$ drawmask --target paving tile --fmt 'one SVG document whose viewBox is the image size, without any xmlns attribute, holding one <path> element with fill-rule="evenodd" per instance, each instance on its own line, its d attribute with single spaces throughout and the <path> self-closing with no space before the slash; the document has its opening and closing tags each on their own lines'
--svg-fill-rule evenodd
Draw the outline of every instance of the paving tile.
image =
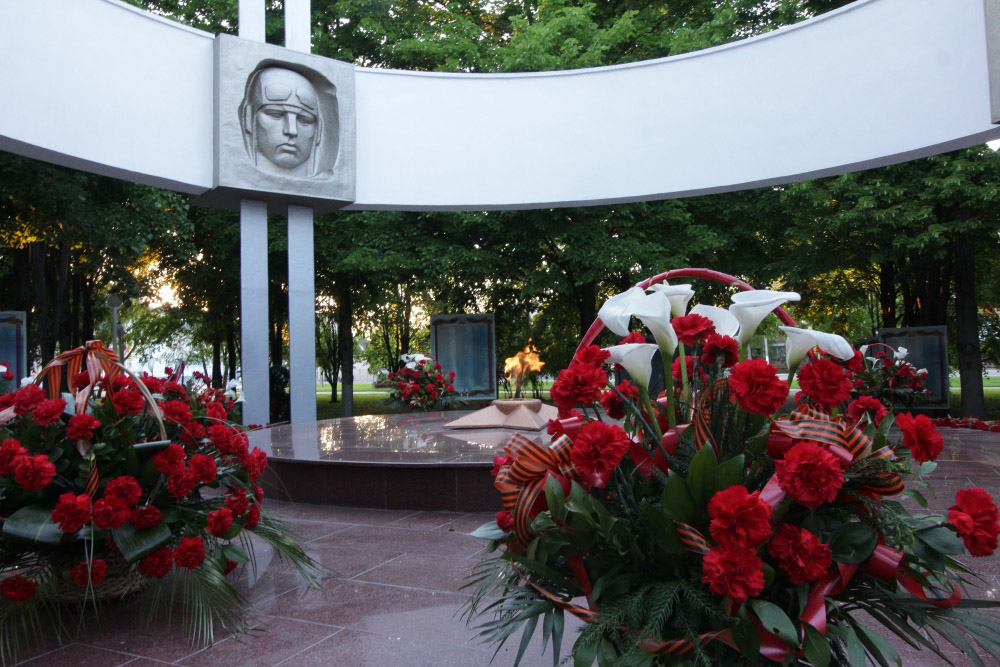
<svg viewBox="0 0 1000 667">
<path fill-rule="evenodd" d="M 202 651 L 179 662 L 183 665 L 220 667 L 270 667 L 302 651 L 303 647 L 312 645 L 339 632 L 341 628 L 337 628 L 284 618 L 263 617 L 260 621 L 258 628 L 244 636 L 226 639 Z"/>
<path fill-rule="evenodd" d="M 90 667 L 115 667 L 133 662 L 137 656 L 114 651 L 101 649 L 81 644 L 74 644 L 44 654 L 19 664 L 29 667 L 75 667 L 79 665 L 86 665 Z"/>
<path fill-rule="evenodd" d="M 414 510 L 394 510 L 347 507 L 331 505 L 318 505 L 302 503 L 294 503 L 282 501 L 269 501 L 265 499 L 265 507 L 277 515 L 287 520 L 317 520 L 351 524 L 374 525 L 384 525 L 415 514 Z"/>
<path fill-rule="evenodd" d="M 460 512 L 434 511 L 418 511 L 399 519 L 387 525 L 395 527 L 401 527 L 411 529 L 432 529 L 447 525 L 467 515 Z"/>
<path fill-rule="evenodd" d="M 404 554 L 357 576 L 352 580 L 438 590 L 458 592 L 470 573 L 474 564 L 467 559 L 433 555 Z"/>
<path fill-rule="evenodd" d="M 341 546 L 351 546 L 364 545 L 388 551 L 464 557 L 473 555 L 481 551 L 485 545 L 482 541 L 464 534 L 425 530 L 411 530 L 389 526 L 354 526 L 332 536 L 315 541 L 311 544 L 329 543 L 334 542 Z"/>
</svg>

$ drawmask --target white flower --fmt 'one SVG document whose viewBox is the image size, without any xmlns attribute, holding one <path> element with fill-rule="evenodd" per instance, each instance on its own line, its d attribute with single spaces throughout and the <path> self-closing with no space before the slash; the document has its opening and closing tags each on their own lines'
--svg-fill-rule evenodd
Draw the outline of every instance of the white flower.
<svg viewBox="0 0 1000 667">
<path fill-rule="evenodd" d="M 905 359 L 908 354 L 907 348 L 901 346 L 901 347 L 897 348 L 893 357 L 897 360 L 901 360 Z"/>
<path fill-rule="evenodd" d="M 629 335 L 629 324 L 635 304 L 645 296 L 645 291 L 638 287 L 633 287 L 626 291 L 609 298 L 601 307 L 598 313 L 598 317 L 611 332 L 623 337 Z"/>
<path fill-rule="evenodd" d="M 739 321 L 728 310 L 714 306 L 701 304 L 698 304 L 690 309 L 690 314 L 696 314 L 712 320 L 716 331 L 719 335 L 735 337 L 739 329 Z"/>
<path fill-rule="evenodd" d="M 787 326 L 780 326 L 787 336 L 785 351 L 786 359 L 789 369 L 796 369 L 808 353 L 813 347 L 819 347 L 822 351 L 845 361 L 854 357 L 853 349 L 847 341 L 839 335 Z"/>
<path fill-rule="evenodd" d="M 607 363 L 622 365 L 634 383 L 646 391 L 648 387 L 652 368 L 651 361 L 658 348 L 655 344 L 623 344 L 605 348 L 611 355 Z"/>
<path fill-rule="evenodd" d="M 412 369 L 416 369 L 420 361 L 432 361 L 431 357 L 418 353 L 413 354 L 404 354 L 400 356 L 400 360 L 404 362 L 406 367 Z"/>
<path fill-rule="evenodd" d="M 741 346 L 745 346 L 753 336 L 762 320 L 772 311 L 788 301 L 800 301 L 800 295 L 792 292 L 783 292 L 768 290 L 743 291 L 732 295 L 731 299 L 733 303 L 728 310 L 734 315 L 740 324 L 738 339 Z"/>
<path fill-rule="evenodd" d="M 22 388 L 34 383 L 34 376 L 29 376 L 21 379 L 20 382 L 19 387 Z"/>
<path fill-rule="evenodd" d="M 681 285 L 669 285 L 665 283 L 650 285 L 649 289 L 653 290 L 662 294 L 668 298 L 671 308 L 671 316 L 676 317 L 685 315 L 687 305 L 694 294 L 694 292 L 689 284 Z"/>
<path fill-rule="evenodd" d="M 863 356 L 866 354 L 869 347 L 867 344 L 865 345 L 860 346 L 859 350 Z"/>
<path fill-rule="evenodd" d="M 640 319 L 652 334 L 665 359 L 671 358 L 678 344 L 676 333 L 671 323 L 671 306 L 667 297 L 657 291 L 635 299 L 632 303 L 632 315 Z"/>
</svg>

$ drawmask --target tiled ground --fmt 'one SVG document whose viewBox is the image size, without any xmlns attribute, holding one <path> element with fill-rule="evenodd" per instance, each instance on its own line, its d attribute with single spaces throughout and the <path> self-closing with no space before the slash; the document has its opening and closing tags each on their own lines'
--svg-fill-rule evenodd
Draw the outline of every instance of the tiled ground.
<svg viewBox="0 0 1000 667">
<path fill-rule="evenodd" d="M 491 664 L 492 650 L 477 643 L 474 632 L 457 616 L 466 596 L 458 589 L 477 556 L 481 542 L 465 535 L 492 516 L 487 514 L 377 510 L 271 502 L 270 507 L 289 520 L 313 557 L 338 573 L 318 590 L 305 589 L 296 575 L 270 560 L 270 553 L 259 551 L 260 579 L 252 586 L 246 586 L 261 631 L 239 639 L 225 638 L 206 650 L 190 647 L 179 624 L 146 626 L 139 618 L 143 600 L 121 603 L 103 615 L 100 629 L 83 631 L 78 642 L 66 647 L 48 646 L 24 656 L 31 666 L 80 665 L 94 666 L 211 665 L 363 666 L 368 667 L 471 667 Z M 934 509 L 947 509 L 959 489 L 974 485 L 1000 496 L 1000 435 L 944 428 L 948 447 L 932 477 L 939 495 L 931 501 Z M 986 579 L 977 596 L 1000 597 L 1000 557 L 972 561 L 973 568 Z M 944 664 L 938 658 L 902 650 L 903 663 L 906 667 Z M 549 649 L 543 657 L 537 645 L 529 648 L 525 666 L 552 665 Z M 505 667 L 512 664 L 516 645 L 503 648 L 492 664 Z M 953 654 L 956 665 L 972 664 L 961 655 Z M 567 627 L 567 645 L 575 632 Z"/>
</svg>

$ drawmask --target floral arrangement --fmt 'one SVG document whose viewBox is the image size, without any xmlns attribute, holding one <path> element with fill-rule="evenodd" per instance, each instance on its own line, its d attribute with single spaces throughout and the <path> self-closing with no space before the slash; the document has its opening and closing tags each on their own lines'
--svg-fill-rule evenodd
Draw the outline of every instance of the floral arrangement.
<svg viewBox="0 0 1000 667">
<path fill-rule="evenodd" d="M 992 420 L 985 421 L 970 417 L 962 418 L 941 417 L 931 420 L 937 426 L 953 428 L 965 428 L 975 430 L 994 432 L 1000 432 L 1000 422 Z"/>
<path fill-rule="evenodd" d="M 209 387 L 196 394 L 173 378 L 137 377 L 121 365 L 113 352 L 96 341 L 55 358 L 34 381 L 47 381 L 49 392 L 32 383 L 0 397 L 0 660 L 15 658 L 25 631 L 63 632 L 56 603 L 70 601 L 83 604 L 122 596 L 151 584 L 175 586 L 183 597 L 192 641 L 211 644 L 215 617 L 225 631 L 245 631 L 244 602 L 234 585 L 234 570 L 254 561 L 252 535 L 269 543 L 279 555 L 289 558 L 312 584 L 319 570 L 282 526 L 263 510 L 263 490 L 256 484 L 269 463 L 261 449 L 250 450 L 244 431 L 226 420 L 235 406 L 233 398 Z M 64 379 L 70 392 L 59 395 Z"/>
<path fill-rule="evenodd" d="M 0 362 L 0 394 L 6 393 L 10 391 L 14 388 L 14 374 L 9 369 L 8 363 Z"/>
<path fill-rule="evenodd" d="M 1000 525 L 997 507 L 986 490 L 960 490 L 947 516 L 909 510 L 900 497 L 926 508 L 927 476 L 944 444 L 926 416 L 897 415 L 866 395 L 851 401 L 854 383 L 843 362 L 857 353 L 841 336 L 797 328 L 780 306 L 799 295 L 761 290 L 738 292 L 728 310 L 700 304 L 686 310 L 693 293 L 689 286 L 659 284 L 672 275 L 712 278 L 749 290 L 749 286 L 730 276 L 698 269 L 660 275 L 606 302 L 568 368 L 560 372 L 551 394 L 561 416 L 549 424 L 550 447 L 515 436 L 494 461 L 495 484 L 505 509 L 473 534 L 490 541 L 487 553 L 470 580 L 469 618 L 488 612 L 496 617 L 482 626 L 485 640 L 501 644 L 522 629 L 518 663 L 541 619 L 543 646 L 552 638 L 556 665 L 567 611 L 587 622 L 571 648 L 576 665 L 742 665 L 765 662 L 819 666 L 899 663 L 895 648 L 872 625 L 874 621 L 915 648 L 930 650 L 946 660 L 940 644 L 953 643 L 977 665 L 985 664 L 971 646 L 1000 659 L 1000 623 L 981 610 L 1000 602 L 963 599 L 962 586 L 976 576 L 959 558 L 965 553 L 981 558 L 995 553 Z M 788 336 L 787 359 L 802 389 L 800 402 L 784 417 L 790 387 L 764 359 L 747 359 L 747 344 L 762 319 L 775 308 Z M 651 361 L 657 352 L 673 366 L 663 395 L 649 395 Z M 628 342 L 603 349 L 590 344 L 603 325 Z M 656 344 L 635 343 L 629 324 L 634 316 L 651 332 Z M 609 387 L 608 371 L 624 371 L 629 378 Z M 902 442 L 889 440 L 893 422 L 902 430 Z"/>
<path fill-rule="evenodd" d="M 908 351 L 905 347 L 894 348 L 884 343 L 874 343 L 861 346 L 853 358 L 842 363 L 850 371 L 853 384 L 853 395 L 857 397 L 866 396 L 876 399 L 889 408 L 896 406 L 911 407 L 926 402 L 929 392 L 926 387 L 927 369 L 918 369 L 907 361 Z"/>
<path fill-rule="evenodd" d="M 421 355 L 404 355 L 405 366 L 399 372 L 390 372 L 387 377 L 391 383 L 389 398 L 390 402 L 403 405 L 413 409 L 419 408 L 425 410 L 445 407 L 455 399 L 456 393 L 453 384 L 456 372 L 450 371 L 445 375 L 440 364 L 432 358 Z"/>
</svg>

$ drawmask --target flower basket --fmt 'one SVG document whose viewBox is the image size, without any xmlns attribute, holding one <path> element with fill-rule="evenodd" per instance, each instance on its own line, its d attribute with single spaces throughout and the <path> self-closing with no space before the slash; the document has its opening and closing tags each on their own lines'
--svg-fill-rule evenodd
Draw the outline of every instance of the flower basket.
<svg viewBox="0 0 1000 667">
<path fill-rule="evenodd" d="M 216 622 L 230 633 L 245 630 L 244 602 L 231 579 L 243 563 L 252 563 L 254 540 L 264 539 L 280 558 L 287 558 L 314 585 L 323 569 L 307 557 L 285 528 L 263 509 L 263 492 L 256 483 L 268 465 L 264 453 L 250 449 L 243 428 L 226 420 L 235 407 L 233 397 L 198 380 L 182 384 L 178 373 L 166 378 L 134 375 L 97 340 L 58 356 L 40 372 L 34 383 L 0 397 L 0 661 L 14 660 L 24 631 L 63 633 L 70 626 L 57 618 L 65 605 L 113 601 L 152 586 L 178 587 L 194 643 L 211 644 Z"/>
<path fill-rule="evenodd" d="M 779 663 L 805 665 L 899 663 L 894 647 L 872 626 L 872 620 L 914 647 L 946 657 L 941 645 L 953 644 L 981 666 L 980 654 L 1000 658 L 1000 623 L 983 610 L 1000 602 L 965 599 L 961 590 L 977 576 L 959 558 L 989 556 L 997 549 L 1000 513 L 984 489 L 961 490 L 947 516 L 909 509 L 926 506 L 927 480 L 944 445 L 926 417 L 890 414 L 881 404 L 851 400 L 859 354 L 841 336 L 801 329 L 779 307 L 799 295 L 753 289 L 733 277 L 702 269 L 684 269 L 656 276 L 605 303 L 569 367 L 560 373 L 550 393 L 561 417 L 550 425 L 550 447 L 515 436 L 494 462 L 495 483 L 505 509 L 473 534 L 491 543 L 468 585 L 475 589 L 467 609 L 470 618 L 490 611 L 496 618 L 482 626 L 485 639 L 501 644 L 520 631 L 519 663 L 540 620 L 544 643 L 561 641 L 565 612 L 587 622 L 573 646 L 574 664 L 642 665 Z M 784 414 L 790 387 L 765 360 L 747 358 L 748 344 L 761 320 L 774 310 L 784 323 L 789 367 L 802 389 L 790 414 Z M 687 310 L 691 287 L 660 284 L 675 277 L 707 278 L 740 288 L 728 310 L 701 304 Z M 658 352 L 669 370 L 664 393 L 650 396 L 651 361 Z M 624 341 L 603 350 L 590 344 L 605 326 Z M 633 316 L 652 333 L 657 344 L 632 343 Z M 608 387 L 608 367 L 625 371 L 629 379 Z M 889 439 L 892 423 L 900 425 L 902 442 Z"/>
</svg>

